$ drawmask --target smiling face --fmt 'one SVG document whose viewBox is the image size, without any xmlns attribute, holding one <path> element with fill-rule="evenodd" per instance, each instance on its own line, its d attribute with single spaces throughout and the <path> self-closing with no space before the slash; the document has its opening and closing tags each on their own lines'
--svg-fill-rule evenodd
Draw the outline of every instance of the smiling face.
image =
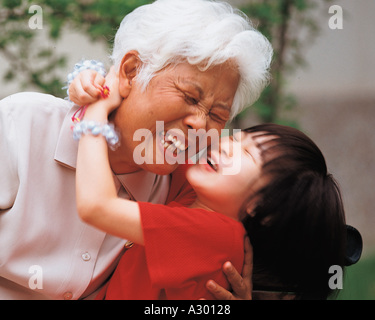
<svg viewBox="0 0 375 320">
<path fill-rule="evenodd" d="M 259 140 L 270 139 L 264 137 L 255 139 L 254 134 L 239 132 L 230 137 L 225 137 L 221 139 L 219 148 L 212 146 L 207 155 L 207 159 L 201 159 L 200 163 L 193 166 L 187 171 L 187 179 L 196 192 L 198 201 L 203 206 L 210 209 L 224 214 L 236 220 L 240 220 L 244 217 L 239 216 L 240 210 L 243 206 L 246 200 L 257 192 L 265 182 L 261 177 L 263 164 L 262 153 Z M 237 168 L 236 174 L 227 174 L 232 171 L 227 168 Z M 249 202 L 248 207 L 248 213 L 250 213 L 253 205 Z"/>
<path fill-rule="evenodd" d="M 179 163 L 170 164 L 169 158 L 179 153 L 185 158 L 190 153 L 187 149 L 192 141 L 188 141 L 188 130 L 191 129 L 208 131 L 212 129 L 221 131 L 230 117 L 231 108 L 239 81 L 239 75 L 233 63 L 229 62 L 222 65 L 213 67 L 205 71 L 201 71 L 195 66 L 185 63 L 164 69 L 154 76 L 145 91 L 143 91 L 134 74 L 136 68 L 141 67 L 139 61 L 134 54 L 129 59 L 124 58 L 123 66 L 120 70 L 120 93 L 124 98 L 123 102 L 116 112 L 114 118 L 114 122 L 121 134 L 121 147 L 114 153 L 110 154 L 111 164 L 116 173 L 124 173 L 136 171 L 142 169 L 159 174 L 168 174 L 175 170 Z M 140 154 L 147 158 L 145 163 L 138 165 L 134 158 L 135 153 L 141 150 Z M 133 135 L 137 132 L 144 136 L 144 133 L 149 133 L 149 137 L 137 139 Z M 131 61 L 134 67 L 129 66 Z"/>
</svg>

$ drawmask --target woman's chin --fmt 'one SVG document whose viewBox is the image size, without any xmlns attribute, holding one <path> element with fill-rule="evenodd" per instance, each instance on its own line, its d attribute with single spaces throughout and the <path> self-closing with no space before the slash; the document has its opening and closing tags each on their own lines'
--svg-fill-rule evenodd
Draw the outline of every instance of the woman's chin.
<svg viewBox="0 0 375 320">
<path fill-rule="evenodd" d="M 171 165 L 171 164 L 166 163 L 164 164 L 145 164 L 141 166 L 143 170 L 145 170 L 153 173 L 159 175 L 168 175 L 172 173 L 177 169 L 178 165 L 179 164 L 175 164 Z"/>
</svg>

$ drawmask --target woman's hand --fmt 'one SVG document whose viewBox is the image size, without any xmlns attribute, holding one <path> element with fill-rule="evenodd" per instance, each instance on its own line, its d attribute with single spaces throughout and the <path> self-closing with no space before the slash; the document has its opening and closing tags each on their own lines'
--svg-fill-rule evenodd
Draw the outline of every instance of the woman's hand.
<svg viewBox="0 0 375 320">
<path fill-rule="evenodd" d="M 233 292 L 228 291 L 210 279 L 207 284 L 207 288 L 214 296 L 218 300 L 252 300 L 252 283 L 253 259 L 253 252 L 252 247 L 248 238 L 246 236 L 245 243 L 245 250 L 243 271 L 241 276 L 238 272 L 233 266 L 230 262 L 226 262 L 223 266 L 223 270 L 232 288 Z"/>
<path fill-rule="evenodd" d="M 92 70 L 86 70 L 79 73 L 72 82 L 69 87 L 69 99 L 77 105 L 82 106 L 93 103 L 100 99 L 101 95 L 101 90 L 105 82 L 105 78 L 96 71 Z"/>
</svg>

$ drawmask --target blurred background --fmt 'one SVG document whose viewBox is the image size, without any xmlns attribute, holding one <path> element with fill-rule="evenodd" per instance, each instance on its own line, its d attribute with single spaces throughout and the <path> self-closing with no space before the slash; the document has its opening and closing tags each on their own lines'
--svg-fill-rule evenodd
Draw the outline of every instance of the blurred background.
<svg viewBox="0 0 375 320">
<path fill-rule="evenodd" d="M 258 102 L 234 120 L 231 126 L 235 128 L 244 128 L 262 122 L 274 122 L 294 126 L 308 134 L 322 150 L 326 158 L 330 172 L 336 177 L 342 189 L 348 224 L 354 226 L 361 232 L 364 242 L 364 249 L 360 263 L 347 269 L 343 288 L 337 299 L 351 300 L 362 299 L 375 299 L 375 140 L 373 136 L 375 132 L 375 42 L 373 34 L 375 30 L 375 1 L 371 0 L 229 0 L 228 2 L 244 11 L 253 21 L 255 26 L 270 39 L 275 49 L 275 56 L 272 68 L 273 80 Z M 109 55 L 116 30 L 124 16 L 138 6 L 151 2 L 146 0 L 0 0 L 0 99 L 19 91 L 35 91 L 49 93 L 63 98 L 67 94 L 62 88 L 67 75 L 72 69 L 75 63 L 84 58 L 100 60 L 110 67 Z M 30 11 L 30 5 L 39 5 Z"/>
</svg>

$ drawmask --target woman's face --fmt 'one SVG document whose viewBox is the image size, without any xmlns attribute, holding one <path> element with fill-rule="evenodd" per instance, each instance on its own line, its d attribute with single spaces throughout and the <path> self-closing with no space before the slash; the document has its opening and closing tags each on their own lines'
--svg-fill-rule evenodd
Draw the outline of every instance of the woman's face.
<svg viewBox="0 0 375 320">
<path fill-rule="evenodd" d="M 175 170 L 181 160 L 172 162 L 170 158 L 179 153 L 187 162 L 187 156 L 191 154 L 187 148 L 195 148 L 196 142 L 188 139 L 188 129 L 198 130 L 202 128 L 206 132 L 212 129 L 217 130 L 219 134 L 230 117 L 232 105 L 239 81 L 239 74 L 233 63 L 229 62 L 222 65 L 213 67 L 203 72 L 196 67 L 186 63 L 164 69 L 151 80 L 146 90 L 142 92 L 140 84 L 134 79 L 131 85 L 131 89 L 116 113 L 114 121 L 121 134 L 121 146 L 111 165 L 116 173 L 123 173 L 135 171 L 142 169 L 159 174 L 168 174 Z"/>
</svg>

